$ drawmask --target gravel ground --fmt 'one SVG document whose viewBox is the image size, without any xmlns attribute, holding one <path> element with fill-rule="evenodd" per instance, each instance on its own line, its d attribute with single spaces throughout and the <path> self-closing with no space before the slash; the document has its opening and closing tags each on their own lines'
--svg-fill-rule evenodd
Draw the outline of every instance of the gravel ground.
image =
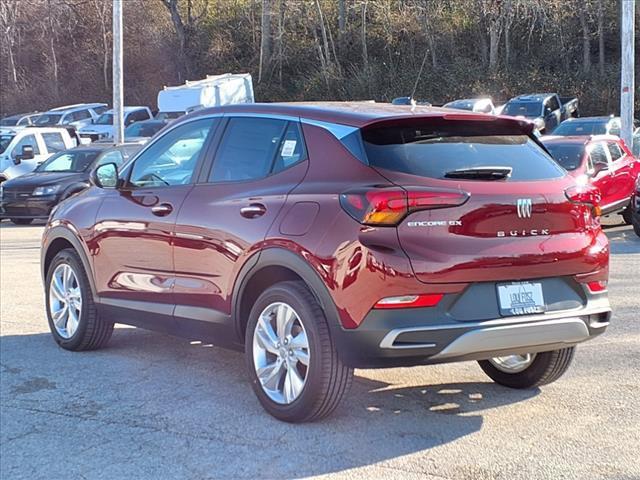
<svg viewBox="0 0 640 480">
<path fill-rule="evenodd" d="M 381 370 L 358 370 L 351 393 L 336 414 L 321 423 L 295 426 L 278 422 L 263 412 L 249 386 L 241 354 L 133 328 L 118 327 L 107 350 L 74 354 L 58 348 L 48 334 L 39 269 L 39 242 L 42 226 L 15 227 L 5 222 L 0 226 L 0 479 L 129 478 L 133 479 L 282 478 L 324 476 L 333 478 L 520 479 L 640 479 L 640 317 L 640 239 L 615 216 L 605 221 L 612 248 L 610 296 L 614 311 L 613 321 L 606 334 L 579 347 L 572 369 L 559 381 L 537 391 L 511 391 L 492 384 L 475 363 Z"/>
</svg>

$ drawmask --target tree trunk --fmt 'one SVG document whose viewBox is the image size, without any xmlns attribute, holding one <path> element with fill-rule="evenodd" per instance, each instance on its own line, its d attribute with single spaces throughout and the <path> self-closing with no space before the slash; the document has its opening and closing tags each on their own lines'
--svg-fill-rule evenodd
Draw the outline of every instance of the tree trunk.
<svg viewBox="0 0 640 480">
<path fill-rule="evenodd" d="M 268 68 L 270 62 L 271 56 L 271 0 L 263 0 L 262 3 L 261 30 L 260 56 L 259 65 L 258 83 L 262 82 L 263 74 Z"/>
<path fill-rule="evenodd" d="M 343 39 L 345 33 L 346 25 L 346 9 L 345 0 L 338 0 L 338 18 L 339 40 L 340 44 Z"/>
<path fill-rule="evenodd" d="M 53 91 L 55 101 L 59 99 L 59 89 L 58 66 L 55 41 L 56 36 L 55 33 L 55 29 L 53 21 L 53 13 L 51 7 L 51 0 L 48 0 L 49 32 L 49 39 L 50 57 L 52 69 Z"/>
<path fill-rule="evenodd" d="M 368 71 L 369 65 L 368 61 L 367 40 L 367 32 L 366 28 L 367 24 L 366 18 L 367 14 L 367 6 L 368 0 L 365 0 L 362 5 L 362 27 L 361 32 L 362 50 L 363 64 L 365 71 Z"/>
<path fill-rule="evenodd" d="M 590 39 L 587 21 L 584 10 L 584 6 L 578 7 L 579 18 L 582 30 L 583 48 L 583 66 L 582 70 L 584 74 L 588 74 L 591 68 L 590 51 L 591 44 L 590 43 Z"/>
<path fill-rule="evenodd" d="M 279 0 L 278 11 L 278 32 L 275 41 L 274 49 L 276 53 L 277 59 L 277 73 L 279 85 L 282 87 L 282 68 L 284 60 L 284 49 L 283 45 L 284 41 L 284 31 L 285 9 L 286 8 L 285 1 L 287 0 Z"/>
<path fill-rule="evenodd" d="M 490 21 L 489 34 L 489 70 L 494 73 L 497 70 L 499 49 L 500 31 L 498 20 L 494 19 Z"/>
<path fill-rule="evenodd" d="M 180 56 L 180 60 L 179 61 L 181 65 L 179 70 L 180 82 L 191 75 L 191 67 L 189 59 L 189 54 L 187 46 L 188 41 L 187 36 L 187 29 L 182 19 L 178 10 L 178 0 L 163 0 L 164 4 L 169 10 L 176 34 L 178 40 Z"/>
<path fill-rule="evenodd" d="M 605 59 L 604 30 L 603 26 L 604 20 L 604 7 L 603 0 L 599 0 L 598 7 L 598 32 L 599 54 L 599 72 L 601 76 L 604 76 L 605 70 Z"/>
</svg>

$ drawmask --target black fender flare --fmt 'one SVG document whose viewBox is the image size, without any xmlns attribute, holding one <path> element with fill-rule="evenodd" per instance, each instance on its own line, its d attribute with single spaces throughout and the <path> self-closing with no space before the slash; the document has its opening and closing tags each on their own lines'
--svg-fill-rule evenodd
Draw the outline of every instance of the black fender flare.
<svg viewBox="0 0 640 480">
<path fill-rule="evenodd" d="M 240 314 L 240 302 L 245 292 L 246 285 L 255 273 L 265 267 L 274 266 L 287 268 L 299 276 L 307 285 L 319 303 L 325 314 L 332 336 L 339 337 L 342 329 L 337 308 L 323 280 L 310 264 L 301 256 L 289 250 L 277 247 L 270 247 L 256 253 L 244 264 L 239 273 L 233 289 L 231 311 L 237 337 L 243 342 L 242 328 Z"/>
<path fill-rule="evenodd" d="M 56 226 L 46 230 L 46 238 L 45 242 L 42 246 L 41 257 L 41 272 L 44 285 L 46 282 L 46 260 L 48 251 L 52 243 L 58 239 L 63 239 L 70 243 L 77 253 L 81 260 L 86 273 L 89 280 L 90 286 L 94 301 L 98 302 L 98 297 L 92 268 L 86 246 L 84 244 L 70 228 L 63 226 Z"/>
<path fill-rule="evenodd" d="M 66 188 L 61 196 L 60 201 L 64 200 L 75 194 L 82 192 L 90 186 L 88 182 L 78 182 L 70 185 Z"/>
</svg>

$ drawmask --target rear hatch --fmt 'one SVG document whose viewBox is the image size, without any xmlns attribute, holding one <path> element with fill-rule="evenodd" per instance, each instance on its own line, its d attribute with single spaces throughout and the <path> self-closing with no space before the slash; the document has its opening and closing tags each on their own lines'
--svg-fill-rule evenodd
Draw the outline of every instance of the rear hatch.
<svg viewBox="0 0 640 480">
<path fill-rule="evenodd" d="M 406 191 L 410 204 L 415 197 L 417 206 L 396 226 L 400 243 L 408 257 L 417 278 L 426 283 L 498 281 L 571 275 L 590 272 L 601 268 L 607 246 L 599 246 L 605 253 L 597 256 L 599 227 L 593 191 L 575 185 L 577 181 L 560 168 L 529 133 L 531 128 L 521 122 L 493 117 L 457 114 L 372 124 L 362 130 L 363 147 L 369 164 L 390 181 Z M 419 208 L 421 198 L 439 196 L 441 191 L 453 201 L 439 201 L 438 207 Z"/>
</svg>

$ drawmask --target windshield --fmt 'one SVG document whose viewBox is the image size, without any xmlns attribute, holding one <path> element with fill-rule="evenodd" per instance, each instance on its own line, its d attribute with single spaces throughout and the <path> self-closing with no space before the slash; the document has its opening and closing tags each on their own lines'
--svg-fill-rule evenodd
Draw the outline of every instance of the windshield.
<svg viewBox="0 0 640 480">
<path fill-rule="evenodd" d="M 419 125 L 403 127 L 382 127 L 365 129 L 362 133 L 366 155 L 371 166 L 418 176 L 445 180 L 452 171 L 471 169 L 482 167 L 507 167 L 513 170 L 507 181 L 538 180 L 562 177 L 564 173 L 553 160 L 533 139 L 523 134 L 487 134 L 485 126 L 472 126 L 463 124 L 442 127 L 440 131 L 432 127 L 423 128 Z"/>
<path fill-rule="evenodd" d="M 545 144 L 546 147 L 557 162 L 565 169 L 571 171 L 577 169 L 581 164 L 585 148 L 583 144 Z"/>
<path fill-rule="evenodd" d="M 95 122 L 95 124 L 100 125 L 112 125 L 113 123 L 113 114 L 111 113 L 103 113 Z"/>
<path fill-rule="evenodd" d="M 59 153 L 51 157 L 37 168 L 36 171 L 41 172 L 82 172 L 86 170 L 101 152 L 98 150 L 80 150 L 78 151 L 68 151 Z"/>
<path fill-rule="evenodd" d="M 151 137 L 166 125 L 160 122 L 154 123 L 137 122 L 132 124 L 125 129 L 125 139 L 136 137 Z"/>
<path fill-rule="evenodd" d="M 15 136 L 15 134 L 4 134 L 0 135 L 0 153 L 4 153 L 4 152 L 7 148 Z"/>
<path fill-rule="evenodd" d="M 539 103 L 529 102 L 517 102 L 508 102 L 505 106 L 502 112 L 503 115 L 531 117 L 535 118 L 541 116 L 541 107 Z"/>
<path fill-rule="evenodd" d="M 607 121 L 599 122 L 592 122 L 570 121 L 561 123 L 553 132 L 553 135 L 568 136 L 582 136 L 603 134 L 607 133 L 606 129 Z"/>
<path fill-rule="evenodd" d="M 13 126 L 17 125 L 18 119 L 18 117 L 7 117 L 0 120 L 0 126 Z"/>
<path fill-rule="evenodd" d="M 37 117 L 33 122 L 34 125 L 41 126 L 48 126 L 57 125 L 60 121 L 63 115 L 59 114 L 44 114 Z"/>
</svg>

